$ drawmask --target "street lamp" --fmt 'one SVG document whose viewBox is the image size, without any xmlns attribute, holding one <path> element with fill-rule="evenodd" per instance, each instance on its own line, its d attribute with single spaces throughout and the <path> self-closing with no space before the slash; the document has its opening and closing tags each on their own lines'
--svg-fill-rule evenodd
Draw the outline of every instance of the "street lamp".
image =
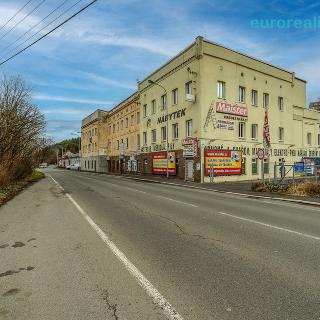
<svg viewBox="0 0 320 320">
<path fill-rule="evenodd" d="M 166 101 L 165 99 L 166 105 L 166 177 L 169 178 L 169 145 L 168 141 L 169 135 L 169 117 L 168 113 L 167 92 L 166 88 L 160 84 L 154 81 L 149 79 L 148 82 L 151 84 L 156 85 L 160 87 L 164 90 L 166 97 Z"/>
</svg>

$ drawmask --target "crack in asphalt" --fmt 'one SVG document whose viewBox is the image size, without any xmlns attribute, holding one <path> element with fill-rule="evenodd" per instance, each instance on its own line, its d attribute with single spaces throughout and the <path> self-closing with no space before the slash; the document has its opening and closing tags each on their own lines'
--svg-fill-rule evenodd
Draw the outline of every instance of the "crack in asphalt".
<svg viewBox="0 0 320 320">
<path fill-rule="evenodd" d="M 113 304 L 111 303 L 109 298 L 109 294 L 108 290 L 104 289 L 102 295 L 103 293 L 103 299 L 106 303 L 108 308 L 108 310 L 112 311 L 112 318 L 113 316 L 115 320 L 119 320 L 119 318 L 117 314 L 117 304 Z"/>
</svg>

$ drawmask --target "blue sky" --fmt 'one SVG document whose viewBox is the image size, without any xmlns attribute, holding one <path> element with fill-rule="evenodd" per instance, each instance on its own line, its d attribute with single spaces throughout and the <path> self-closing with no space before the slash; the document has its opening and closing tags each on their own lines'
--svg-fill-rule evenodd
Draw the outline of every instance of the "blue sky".
<svg viewBox="0 0 320 320">
<path fill-rule="evenodd" d="M 137 79 L 142 79 L 160 65 L 192 42 L 197 35 L 202 35 L 208 39 L 296 72 L 297 76 L 308 81 L 308 101 L 317 99 L 320 95 L 320 30 L 300 29 L 253 29 L 250 25 L 251 19 L 306 19 L 320 16 L 320 3 L 315 1 L 279 1 L 183 0 L 151 0 L 147 1 L 133 0 L 100 0 L 90 8 L 45 39 L 1 67 L 0 71 L 9 74 L 21 74 L 32 88 L 34 102 L 45 114 L 48 128 L 46 133 L 56 141 L 72 137 L 71 133 L 79 130 L 82 118 L 97 108 L 109 109 L 135 91 Z M 0 41 L 0 54 L 2 59 L 6 52 L 5 48 L 60 4 L 64 0 L 46 0 L 35 12 Z M 28 1 L 25 0 L 0 0 L 0 26 Z M 0 37 L 24 16 L 22 14 L 0 31 Z M 41 0 L 33 0 L 24 12 L 30 12 Z M 79 0 L 68 0 L 59 12 L 77 2 Z M 81 7 L 91 1 L 83 0 L 73 10 Z"/>
</svg>

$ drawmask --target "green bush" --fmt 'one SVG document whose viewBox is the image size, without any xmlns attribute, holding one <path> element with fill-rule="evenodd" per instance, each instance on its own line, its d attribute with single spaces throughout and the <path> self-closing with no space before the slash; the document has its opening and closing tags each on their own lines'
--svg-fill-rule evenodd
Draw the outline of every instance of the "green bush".
<svg viewBox="0 0 320 320">
<path fill-rule="evenodd" d="M 34 170 L 31 175 L 26 178 L 25 180 L 28 182 L 34 182 L 41 179 L 45 177 L 45 174 L 44 173 L 40 171 Z"/>
</svg>

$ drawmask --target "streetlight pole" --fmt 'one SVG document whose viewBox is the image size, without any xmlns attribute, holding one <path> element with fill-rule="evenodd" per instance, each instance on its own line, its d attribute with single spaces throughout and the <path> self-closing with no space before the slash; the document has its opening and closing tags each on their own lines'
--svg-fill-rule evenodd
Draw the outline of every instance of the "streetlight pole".
<svg viewBox="0 0 320 320">
<path fill-rule="evenodd" d="M 166 112 L 166 177 L 169 178 L 169 141 L 168 143 L 169 135 L 169 120 L 168 105 L 167 101 L 168 97 L 167 91 L 165 87 L 154 81 L 149 79 L 148 82 L 152 84 L 156 85 L 160 87 L 164 90 L 165 94 Z"/>
</svg>

